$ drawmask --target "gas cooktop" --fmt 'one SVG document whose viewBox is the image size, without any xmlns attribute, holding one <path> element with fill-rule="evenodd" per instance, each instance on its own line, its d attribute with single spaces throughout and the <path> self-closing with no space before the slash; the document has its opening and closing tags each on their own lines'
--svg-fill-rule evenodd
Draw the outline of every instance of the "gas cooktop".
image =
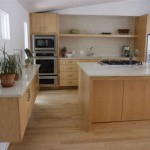
<svg viewBox="0 0 150 150">
<path fill-rule="evenodd" d="M 103 65 L 105 64 L 110 65 L 142 65 L 142 62 L 134 60 L 131 61 L 127 60 L 104 60 L 100 61 L 100 64 L 104 64 Z"/>
</svg>

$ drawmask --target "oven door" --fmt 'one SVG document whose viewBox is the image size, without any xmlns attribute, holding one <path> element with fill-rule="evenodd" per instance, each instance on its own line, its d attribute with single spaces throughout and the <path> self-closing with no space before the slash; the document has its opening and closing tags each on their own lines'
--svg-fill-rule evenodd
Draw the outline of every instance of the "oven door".
<svg viewBox="0 0 150 150">
<path fill-rule="evenodd" d="M 46 50 L 55 51 L 55 45 L 56 47 L 55 40 L 55 35 L 33 35 L 33 49 L 34 51 L 39 50 Z"/>
<path fill-rule="evenodd" d="M 58 77 L 56 76 L 39 76 L 39 81 L 40 85 L 57 85 L 58 83 Z"/>
<path fill-rule="evenodd" d="M 39 71 L 39 75 L 57 75 L 57 57 L 34 57 L 34 64 L 39 64 L 40 66 Z"/>
</svg>

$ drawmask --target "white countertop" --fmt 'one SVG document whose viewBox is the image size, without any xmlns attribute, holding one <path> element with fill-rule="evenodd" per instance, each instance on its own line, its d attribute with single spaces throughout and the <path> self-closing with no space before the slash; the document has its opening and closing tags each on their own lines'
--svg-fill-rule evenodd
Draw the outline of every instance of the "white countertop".
<svg viewBox="0 0 150 150">
<path fill-rule="evenodd" d="M 112 56 L 101 56 L 97 55 L 93 55 L 91 56 L 79 56 L 65 57 L 61 57 L 58 59 L 102 59 L 100 60 L 105 59 L 125 59 L 123 60 L 130 59 L 126 57 Z"/>
<path fill-rule="evenodd" d="M 78 63 L 78 64 L 83 71 L 89 76 L 92 77 L 111 76 L 150 76 L 150 64 L 146 63 L 143 63 L 143 65 L 137 65 L 139 66 L 133 65 L 102 65 L 98 63 L 90 62 L 92 63 Z"/>
<path fill-rule="evenodd" d="M 0 97 L 18 97 L 22 96 L 22 95 L 25 91 L 29 85 L 34 76 L 38 70 L 40 66 L 41 65 L 34 65 L 30 67 L 24 69 L 22 73 L 22 79 L 15 82 L 15 85 L 13 87 L 5 88 L 2 87 L 0 83 Z"/>
</svg>

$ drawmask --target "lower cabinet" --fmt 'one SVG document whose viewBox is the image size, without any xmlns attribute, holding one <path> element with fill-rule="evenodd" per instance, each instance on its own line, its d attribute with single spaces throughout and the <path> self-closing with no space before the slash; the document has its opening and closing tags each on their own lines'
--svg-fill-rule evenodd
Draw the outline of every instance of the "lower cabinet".
<svg viewBox="0 0 150 150">
<path fill-rule="evenodd" d="M 143 120 L 150 119 L 150 80 L 146 80 L 142 79 L 144 80 L 136 80 L 124 81 L 124 88 L 123 105 L 123 110 L 122 119 L 123 121 L 134 120 Z"/>
<path fill-rule="evenodd" d="M 25 132 L 33 107 L 37 94 L 39 90 L 38 74 L 36 74 L 30 84 L 25 91 L 21 97 L 8 97 L 0 98 L 0 114 L 1 112 L 0 119 L 0 130 L 1 128 L 0 135 L 0 142 L 21 142 Z"/>
<path fill-rule="evenodd" d="M 92 122 L 108 122 L 117 121 L 121 121 L 122 111 L 122 104 L 123 86 L 123 81 L 115 80 L 94 80 L 93 83 L 94 87 L 92 91 L 93 95 L 92 104 Z"/>
<path fill-rule="evenodd" d="M 97 59 L 60 59 L 60 86 L 78 86 L 78 67 L 77 63 L 80 62 L 97 62 L 101 59 L 95 58 Z"/>
<path fill-rule="evenodd" d="M 100 122 L 105 122 L 122 121 L 143 120 L 150 119 L 150 100 L 149 96 L 150 90 L 150 79 L 146 79 L 142 78 L 137 79 L 129 78 L 131 79 L 122 78 L 121 80 L 121 76 L 118 80 L 114 80 L 110 78 L 104 79 L 93 80 L 92 82 L 92 86 L 91 90 L 92 92 L 92 96 L 93 96 L 91 100 L 92 102 L 92 121 L 93 123 Z M 84 89 L 86 88 L 85 86 Z"/>
</svg>

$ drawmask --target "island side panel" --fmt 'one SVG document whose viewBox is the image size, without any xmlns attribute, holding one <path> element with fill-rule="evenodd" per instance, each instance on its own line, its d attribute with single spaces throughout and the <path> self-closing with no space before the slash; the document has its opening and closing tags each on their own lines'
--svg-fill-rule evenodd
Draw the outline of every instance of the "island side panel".
<svg viewBox="0 0 150 150">
<path fill-rule="evenodd" d="M 108 122 L 117 121 L 121 121 L 122 107 L 123 86 L 123 81 L 121 80 L 117 80 L 109 78 L 96 78 L 98 79 L 93 79 L 93 86 L 92 91 L 93 95 L 92 102 L 92 122 L 98 123 L 99 122 Z"/>
<path fill-rule="evenodd" d="M 79 90 L 78 96 L 79 94 L 79 101 L 81 108 L 81 110 L 82 112 L 85 125 L 85 127 L 87 131 L 91 129 L 92 125 L 91 110 L 92 106 L 91 99 L 92 95 L 91 97 L 91 81 L 89 77 L 84 73 L 84 71 L 79 68 L 79 81 L 78 86 L 79 84 L 78 88 L 79 88 L 78 92 Z"/>
<path fill-rule="evenodd" d="M 20 129 L 19 111 L 18 107 L 19 103 L 18 105 L 18 98 L 5 97 L 1 97 L 0 100 L 0 115 L 1 113 L 0 118 L 0 142 L 7 142 L 11 141 L 13 142 L 17 142 L 21 140 Z"/>
<path fill-rule="evenodd" d="M 134 120 L 141 120 L 150 119 L 150 78 L 148 79 L 139 79 L 141 78 L 134 80 L 125 80 L 124 83 L 124 90 L 123 107 L 123 112 L 122 119 L 123 121 Z"/>
</svg>

